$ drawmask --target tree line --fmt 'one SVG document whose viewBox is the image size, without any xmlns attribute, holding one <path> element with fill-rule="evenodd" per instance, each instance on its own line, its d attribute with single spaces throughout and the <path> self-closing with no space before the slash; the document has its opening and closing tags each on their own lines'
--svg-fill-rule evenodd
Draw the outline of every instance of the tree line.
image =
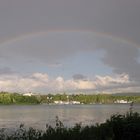
<svg viewBox="0 0 140 140">
<path fill-rule="evenodd" d="M 53 101 L 62 101 L 66 102 L 77 101 L 81 103 L 82 104 L 94 104 L 99 103 L 106 104 L 113 103 L 118 100 L 124 100 L 129 102 L 140 103 L 140 96 L 115 96 L 112 94 L 99 94 L 95 95 L 95 94 L 90 95 L 82 94 L 73 94 L 69 95 L 65 93 L 61 94 L 51 94 L 43 95 L 35 94 L 31 96 L 24 96 L 24 94 L 15 93 L 1 92 L 0 93 L 0 104 L 45 104 L 43 103 L 50 104 L 55 102 Z"/>
</svg>

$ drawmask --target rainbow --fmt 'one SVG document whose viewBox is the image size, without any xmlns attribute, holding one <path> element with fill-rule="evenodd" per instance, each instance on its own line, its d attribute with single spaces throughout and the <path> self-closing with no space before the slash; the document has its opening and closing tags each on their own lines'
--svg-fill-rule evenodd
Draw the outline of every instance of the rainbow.
<svg viewBox="0 0 140 140">
<path fill-rule="evenodd" d="M 21 41 L 28 38 L 41 35 L 45 35 L 51 33 L 92 33 L 97 36 L 101 37 L 105 37 L 105 38 L 120 42 L 127 44 L 130 44 L 137 47 L 140 47 L 140 45 L 135 43 L 135 42 L 122 38 L 117 37 L 112 35 L 108 33 L 99 32 L 90 30 L 46 30 L 48 31 L 44 31 L 32 32 L 28 33 L 18 36 L 8 39 L 2 42 L 0 42 L 0 46 L 7 45 L 9 45 L 16 42 Z"/>
</svg>

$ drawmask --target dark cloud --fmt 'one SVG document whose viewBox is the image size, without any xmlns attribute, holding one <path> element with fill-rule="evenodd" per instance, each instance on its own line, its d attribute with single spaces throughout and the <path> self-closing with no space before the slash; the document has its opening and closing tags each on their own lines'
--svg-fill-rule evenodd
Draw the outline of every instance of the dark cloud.
<svg viewBox="0 0 140 140">
<path fill-rule="evenodd" d="M 0 61 L 2 65 L 9 66 L 11 65 L 21 67 L 19 66 L 27 67 L 26 63 L 30 62 L 30 66 L 34 63 L 42 62 L 46 64 L 56 64 L 62 60 L 76 55 L 81 52 L 94 52 L 99 49 L 103 50 L 102 62 L 106 65 L 112 68 L 114 73 L 119 73 L 117 74 L 125 73 L 129 75 L 131 81 L 136 81 L 139 85 L 140 79 L 140 64 L 138 61 L 140 55 L 139 51 L 140 37 L 140 1 L 138 0 L 77 0 L 72 0 L 68 1 L 64 0 L 26 0 L 22 1 L 16 0 L 5 0 L 0 2 L 0 17 L 1 21 L 0 26 L 0 43 L 6 42 L 12 38 L 16 38 L 20 36 L 34 32 L 46 31 L 53 30 L 84 30 L 80 33 L 75 32 L 53 33 L 48 33 L 44 35 L 36 36 L 32 37 L 28 36 L 28 37 L 20 40 L 11 42 L 7 45 L 0 44 Z M 13 73 L 13 71 L 9 68 L 5 67 L 0 69 L 0 74 L 4 74 Z M 83 80 L 87 78 L 82 75 L 78 74 L 73 76 L 73 79 L 78 80 Z M 96 32 L 100 32 L 105 34 L 110 34 L 110 37 L 102 35 L 96 34 Z M 91 32 L 91 33 L 84 32 L 87 30 Z M 128 43 L 123 40 L 131 41 Z M 115 37 L 121 38 L 117 40 Z M 58 65 L 51 65 L 54 66 L 60 66 Z M 96 31 L 94 33 L 91 31 Z"/>
<path fill-rule="evenodd" d="M 86 55 L 86 52 L 93 52 L 93 53 L 99 50 L 102 50 L 103 52 L 102 58 L 102 62 L 106 65 L 112 68 L 114 72 L 120 74 L 125 73 L 129 75 L 131 80 L 135 80 L 139 81 L 140 79 L 140 73 L 139 68 L 140 70 L 140 64 L 138 61 L 140 54 L 139 47 L 134 44 L 125 41 L 110 37 L 102 35 L 97 35 L 91 32 L 80 32 L 82 33 L 76 32 L 57 32 L 51 33 L 51 32 L 47 34 L 36 35 L 25 38 L 18 41 L 7 44 L 8 45 L 5 44 L 0 47 L 0 56 L 2 57 L 4 61 L 0 60 L 7 65 L 14 64 L 22 65 L 22 64 L 26 65 L 26 63 L 30 61 L 31 62 L 30 64 L 41 62 L 49 64 L 56 64 L 62 60 L 70 57 L 71 58 L 81 52 L 84 52 Z M 55 66 L 57 65 L 53 65 L 51 66 Z M 88 60 L 91 61 L 93 60 Z"/>
<path fill-rule="evenodd" d="M 78 81 L 76 80 L 81 80 L 86 81 L 87 79 L 87 77 L 81 74 L 76 74 L 72 76 L 73 78 L 73 80 Z"/>
<path fill-rule="evenodd" d="M 3 74 L 1 75 L 6 74 L 12 74 L 17 73 L 10 68 L 8 67 L 2 67 L 4 68 L 0 68 L 0 74 Z"/>
<path fill-rule="evenodd" d="M 0 2 L 0 17 L 1 21 L 0 28 L 0 40 L 3 41 L 20 35 L 39 31 L 60 29 L 65 30 L 70 29 L 93 30 L 95 31 L 109 33 L 115 36 L 136 42 L 136 43 L 140 44 L 140 38 L 139 40 L 140 32 L 140 27 L 139 29 L 140 21 L 139 15 L 140 11 L 140 1 L 138 0 L 85 0 L 72 0 L 68 1 L 64 0 L 45 0 L 47 1 L 41 0 L 26 0 L 22 1 L 16 0 L 5 0 Z"/>
<path fill-rule="evenodd" d="M 54 33 L 49 32 L 45 34 L 41 34 L 39 35 L 37 34 L 32 36 L 28 36 L 20 40 L 14 42 L 14 41 L 7 44 L 2 44 L 0 47 L 0 56 L 8 60 L 9 61 L 13 61 L 13 63 L 18 63 L 23 61 L 25 62 L 35 60 L 43 62 L 50 64 L 54 64 L 58 62 L 60 60 L 68 57 L 73 55 L 73 56 L 80 52 L 84 51 L 88 51 L 92 50 L 93 51 L 98 48 L 97 47 L 94 42 L 95 41 L 101 39 L 98 37 L 93 33 L 83 33 L 77 32 L 73 31 L 75 32 L 52 32 Z"/>
<path fill-rule="evenodd" d="M 132 83 L 118 84 L 113 84 L 105 87 L 99 86 L 97 87 L 96 91 L 103 92 L 103 91 L 110 92 L 115 92 L 116 94 L 117 91 L 121 92 L 125 91 L 123 92 L 130 92 L 139 91 L 140 87 L 139 88 L 139 83 L 131 82 Z"/>
<path fill-rule="evenodd" d="M 125 73 L 129 75 L 131 80 L 135 80 L 140 82 L 140 63 L 138 61 L 140 54 L 140 50 L 138 48 L 134 47 L 133 47 L 130 45 L 126 46 L 123 46 L 109 47 L 104 50 L 106 50 L 106 54 L 105 55 L 102 59 L 105 64 L 111 67 L 112 67 L 114 72 L 117 73 L 122 74 L 120 73 Z"/>
</svg>

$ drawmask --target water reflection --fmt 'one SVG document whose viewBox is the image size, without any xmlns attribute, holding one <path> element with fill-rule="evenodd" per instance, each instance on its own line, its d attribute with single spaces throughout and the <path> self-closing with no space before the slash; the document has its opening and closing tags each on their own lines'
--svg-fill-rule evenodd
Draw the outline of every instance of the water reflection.
<svg viewBox="0 0 140 140">
<path fill-rule="evenodd" d="M 119 113 L 123 114 L 127 112 L 129 109 L 129 104 L 113 104 L 111 105 L 28 105 L 19 106 L 17 105 L 13 105 L 7 106 L 9 105 L 4 105 L 0 106 L 0 127 L 3 128 L 12 128 L 17 127 L 22 123 L 24 123 L 27 127 L 31 126 L 36 128 L 43 129 L 45 128 L 46 123 L 48 123 L 54 126 L 55 124 L 55 117 L 58 116 L 61 121 L 67 126 L 72 126 L 76 123 L 81 121 L 83 125 L 99 122 L 103 122 L 113 114 L 115 113 Z M 140 112 L 140 104 L 138 104 L 134 106 L 134 111 L 136 111 Z"/>
</svg>

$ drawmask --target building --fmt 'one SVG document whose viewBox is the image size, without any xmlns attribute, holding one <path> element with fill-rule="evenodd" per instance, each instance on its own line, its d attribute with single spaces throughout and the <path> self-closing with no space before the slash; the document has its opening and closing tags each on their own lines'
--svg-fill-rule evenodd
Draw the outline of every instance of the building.
<svg viewBox="0 0 140 140">
<path fill-rule="evenodd" d="M 28 93 L 23 94 L 23 96 L 32 96 L 34 94 L 30 92 Z"/>
</svg>

